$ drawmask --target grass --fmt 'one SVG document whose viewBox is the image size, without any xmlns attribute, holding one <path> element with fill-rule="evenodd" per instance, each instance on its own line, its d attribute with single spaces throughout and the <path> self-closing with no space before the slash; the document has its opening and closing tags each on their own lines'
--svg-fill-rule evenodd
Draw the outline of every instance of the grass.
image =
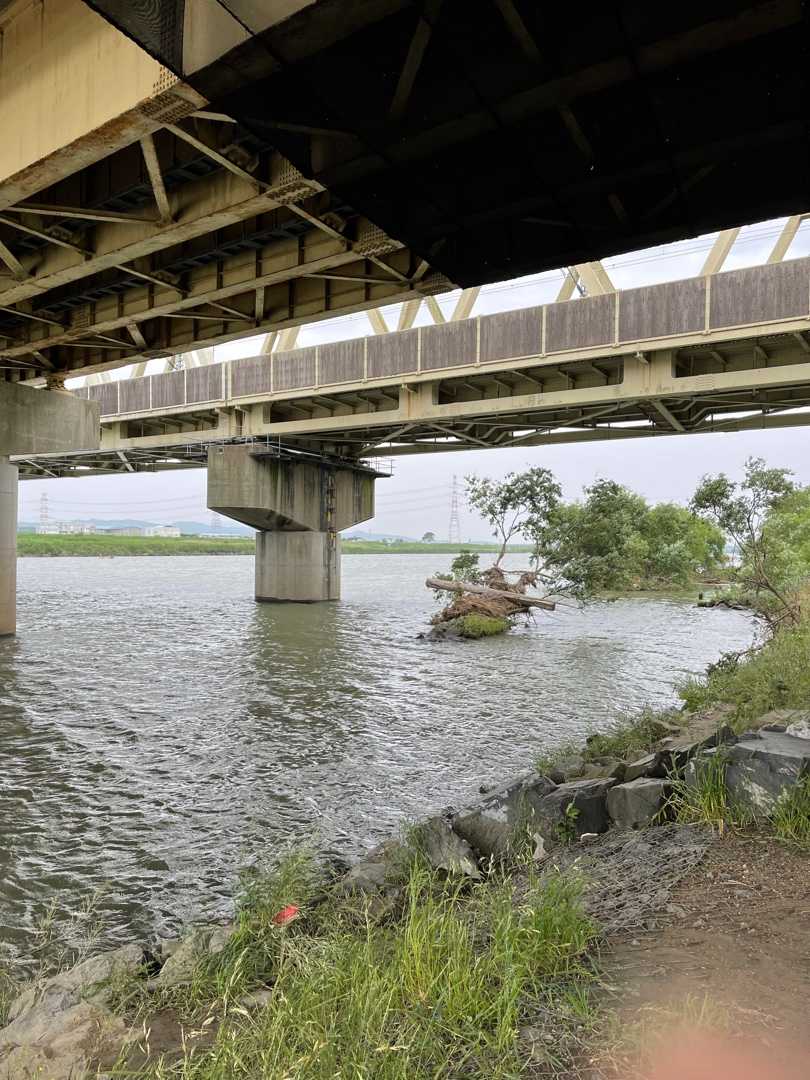
<svg viewBox="0 0 810 1080">
<path fill-rule="evenodd" d="M 772 823 L 775 834 L 780 840 L 810 851 L 810 775 L 805 774 L 794 787 L 785 792 L 777 802 L 772 817 Z"/>
<path fill-rule="evenodd" d="M 671 777 L 672 793 L 664 810 L 665 815 L 672 814 L 679 823 L 707 823 L 722 831 L 727 824 L 744 825 L 751 819 L 742 809 L 733 805 L 725 779 L 726 759 L 720 750 L 695 760 L 693 777 L 687 778 Z"/>
<path fill-rule="evenodd" d="M 316 879 L 301 863 L 255 885 L 241 906 L 237 933 L 213 965 L 203 966 L 194 985 L 174 994 L 173 1007 L 192 1019 L 198 1030 L 217 1030 L 211 1046 L 193 1048 L 187 1044 L 179 1061 L 157 1061 L 141 1074 L 144 1080 L 243 1080 L 256 1078 L 415 1080 L 463 1076 L 513 1080 L 537 1047 L 528 1047 L 518 1032 L 528 1023 L 549 1035 L 542 1052 L 550 1068 L 565 1068 L 589 1015 L 590 969 L 585 960 L 596 930 L 580 905 L 581 882 L 557 874 L 541 880 L 531 869 L 519 890 L 507 875 L 475 885 L 457 884 L 430 870 L 415 856 L 396 911 L 378 919 L 367 902 L 357 897 L 318 899 Z M 251 1011 L 238 1004 L 244 992 L 257 985 L 272 986 L 269 1002 Z M 302 900 L 302 917 L 285 927 L 274 926 L 271 915 L 295 899 Z M 134 999 L 121 1002 L 133 1019 Z M 146 999 L 137 1003 L 143 1019 Z"/>
<path fill-rule="evenodd" d="M 678 723 L 679 713 L 673 709 L 656 710 L 646 707 L 635 716 L 623 719 L 608 731 L 589 735 L 584 746 L 568 742 L 552 749 L 544 751 L 535 758 L 535 766 L 541 774 L 546 774 L 558 763 L 568 758 L 577 757 L 588 763 L 595 763 L 605 759 L 632 760 L 651 752 L 657 742 L 666 735 L 671 734 Z"/>
<path fill-rule="evenodd" d="M 745 730 L 751 721 L 774 709 L 787 708 L 807 708 L 810 701 L 810 665 L 807 661 L 810 650 L 810 619 L 805 619 L 799 626 L 783 629 L 759 649 L 745 654 L 728 656 L 708 670 L 706 676 L 686 681 L 677 689 L 688 710 L 698 711 L 726 701 L 735 707 L 730 721 L 738 731 Z"/>
<path fill-rule="evenodd" d="M 204 539 L 194 536 L 176 538 L 156 537 L 89 535 L 55 535 L 28 533 L 19 533 L 17 537 L 17 551 L 20 556 L 56 557 L 73 556 L 85 557 L 116 556 L 142 556 L 251 554 L 255 553 L 255 541 L 251 538 L 230 538 Z"/>
<path fill-rule="evenodd" d="M 183 536 L 179 538 L 99 535 L 42 535 L 31 532 L 22 532 L 17 534 L 17 549 L 20 556 L 56 557 L 61 556 L 124 556 L 254 554 L 255 542 L 253 537 L 202 538 L 195 536 Z M 366 541 L 343 539 L 342 545 L 343 554 L 452 554 L 464 550 L 483 553 L 499 551 L 498 545 L 485 543 L 464 545 L 435 543 Z M 510 552 L 530 551 L 528 547 L 509 547 Z"/>
<path fill-rule="evenodd" d="M 509 619 L 491 617 L 478 614 L 469 614 L 452 621 L 457 626 L 459 634 L 464 638 L 475 639 L 502 634 L 506 632 L 512 627 Z"/>
</svg>

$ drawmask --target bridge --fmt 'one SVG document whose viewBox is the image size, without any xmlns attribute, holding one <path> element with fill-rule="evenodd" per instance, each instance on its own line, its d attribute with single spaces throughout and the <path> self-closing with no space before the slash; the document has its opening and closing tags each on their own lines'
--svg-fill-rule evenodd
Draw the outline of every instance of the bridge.
<svg viewBox="0 0 810 1080">
<path fill-rule="evenodd" d="M 586 17 L 513 0 L 471 6 L 458 0 L 375 0 L 350 6 L 333 0 L 287 0 L 281 5 L 192 0 L 156 5 L 105 0 L 0 0 L 0 469 L 0 633 L 14 630 L 14 512 L 17 477 L 210 465 L 210 499 L 238 518 L 264 521 L 267 554 L 290 567 L 290 596 L 272 573 L 256 591 L 278 599 L 316 599 L 336 594 L 335 529 L 372 509 L 373 477 L 360 459 L 384 445 L 391 454 L 802 423 L 806 388 L 808 287 L 805 261 L 781 262 L 808 202 L 807 71 L 800 0 L 690 5 L 658 10 L 634 0 Z M 420 328 L 370 338 L 158 375 L 143 375 L 148 362 L 261 332 L 291 335 L 303 323 L 403 301 L 407 310 L 454 286 L 469 286 L 566 265 L 571 283 L 589 278 L 587 299 Z M 714 276 L 720 262 L 694 282 L 617 294 L 600 279 L 598 258 L 674 239 L 790 214 L 775 266 Z M 64 393 L 65 380 L 132 365 L 137 378 Z"/>
</svg>

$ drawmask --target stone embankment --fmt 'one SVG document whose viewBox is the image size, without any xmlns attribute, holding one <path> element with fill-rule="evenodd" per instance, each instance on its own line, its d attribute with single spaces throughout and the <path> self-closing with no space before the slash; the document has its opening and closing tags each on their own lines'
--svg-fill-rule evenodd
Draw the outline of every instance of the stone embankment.
<svg viewBox="0 0 810 1080">
<path fill-rule="evenodd" d="M 540 863 L 552 852 L 611 830 L 640 830 L 666 822 L 673 785 L 697 784 L 704 765 L 721 753 L 729 798 L 756 818 L 771 814 L 781 796 L 810 772 L 810 712 L 783 710 L 762 716 L 755 728 L 737 735 L 726 722 L 728 712 L 722 706 L 708 714 L 687 718 L 684 726 L 661 725 L 662 737 L 641 758 L 586 760 L 587 750 L 560 761 L 543 776 L 536 770 L 489 791 L 469 806 L 444 811 L 415 826 L 407 841 L 389 841 L 362 858 L 333 886 L 343 893 L 364 893 L 378 915 L 397 903 L 402 892 L 400 867 L 409 847 L 415 846 L 434 868 L 475 880 L 484 877 L 493 861 L 502 861 L 520 843 Z M 128 980 L 138 980 L 147 994 L 190 984 L 198 966 L 222 952 L 236 928 L 234 924 L 196 927 L 182 939 L 162 940 L 148 946 L 129 945 L 90 959 L 27 990 L 11 1004 L 7 1026 L 0 1031 L 0 1080 L 80 1080 L 103 1075 L 143 1036 L 111 1009 L 116 987 Z M 266 1004 L 273 992 L 265 987 L 247 995 L 240 1003 L 245 1010 Z"/>
</svg>

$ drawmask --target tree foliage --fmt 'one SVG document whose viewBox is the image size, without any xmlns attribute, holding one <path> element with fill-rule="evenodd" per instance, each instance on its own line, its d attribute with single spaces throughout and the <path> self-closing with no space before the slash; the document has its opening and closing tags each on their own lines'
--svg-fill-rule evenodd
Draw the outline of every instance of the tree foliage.
<svg viewBox="0 0 810 1080">
<path fill-rule="evenodd" d="M 721 528 L 735 544 L 740 558 L 738 577 L 740 584 L 761 602 L 761 610 L 773 625 L 797 621 L 800 615 L 795 597 L 791 594 L 792 578 L 797 575 L 797 552 L 793 546 L 796 542 L 803 508 L 801 496 L 787 469 L 768 467 L 762 458 L 749 458 L 745 463 L 743 480 L 737 483 L 723 473 L 704 477 L 693 497 L 691 505 L 694 511 Z"/>
<path fill-rule="evenodd" d="M 544 563 L 569 579 L 579 582 L 587 592 L 688 583 L 695 574 L 715 569 L 723 560 L 724 537 L 719 529 L 676 504 L 664 503 L 650 507 L 642 497 L 614 481 L 601 479 L 586 489 L 584 502 L 559 506 L 552 517 L 541 552 Z"/>
<path fill-rule="evenodd" d="M 511 472 L 501 481 L 471 476 L 466 477 L 467 500 L 470 506 L 478 512 L 490 525 L 496 538 L 502 543 L 494 565 L 499 566 L 512 539 L 519 537 L 531 544 L 536 552 L 543 542 L 551 515 L 559 507 L 562 491 L 552 472 L 544 467 L 534 467 L 522 473 Z"/>
</svg>

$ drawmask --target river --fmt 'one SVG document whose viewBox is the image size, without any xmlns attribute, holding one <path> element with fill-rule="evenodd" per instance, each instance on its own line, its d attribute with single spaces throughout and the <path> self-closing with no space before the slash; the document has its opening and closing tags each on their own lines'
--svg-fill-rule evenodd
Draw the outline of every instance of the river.
<svg viewBox="0 0 810 1080">
<path fill-rule="evenodd" d="M 185 921 L 227 910 L 242 868 L 304 838 L 343 854 L 355 852 L 427 811 L 471 797 L 481 785 L 525 770 L 540 749 L 581 737 L 641 704 L 674 702 L 673 682 L 753 640 L 753 620 L 740 612 L 698 609 L 689 603 L 638 598 L 561 608 L 506 636 L 472 643 L 417 641 L 435 602 L 422 585 L 427 574 L 448 567 L 450 556 L 354 555 L 343 558 L 343 601 L 329 605 L 256 605 L 252 598 L 253 559 L 248 556 L 20 559 L 19 566 L 19 635 L 0 642 L 0 960 L 30 955 L 34 928 L 51 907 L 64 936 L 85 933 L 73 916 L 92 897 L 107 944 L 172 931 Z"/>
</svg>

